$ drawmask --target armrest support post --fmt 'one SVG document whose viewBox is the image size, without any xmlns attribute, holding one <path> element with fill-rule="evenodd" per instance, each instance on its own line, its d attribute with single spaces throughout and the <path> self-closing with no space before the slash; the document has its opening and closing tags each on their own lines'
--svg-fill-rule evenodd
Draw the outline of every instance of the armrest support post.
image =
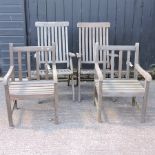
<svg viewBox="0 0 155 155">
<path fill-rule="evenodd" d="M 58 79 L 57 74 L 56 65 L 53 65 L 53 79 L 55 83 L 58 83 Z"/>
<path fill-rule="evenodd" d="M 99 67 L 98 63 L 95 63 L 95 77 L 96 75 L 95 79 L 96 77 L 99 81 L 103 81 L 103 75 Z"/>
</svg>

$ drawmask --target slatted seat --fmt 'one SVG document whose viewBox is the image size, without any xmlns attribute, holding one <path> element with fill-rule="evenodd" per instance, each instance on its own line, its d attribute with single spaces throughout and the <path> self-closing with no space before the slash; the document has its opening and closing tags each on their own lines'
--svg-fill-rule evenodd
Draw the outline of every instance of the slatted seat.
<svg viewBox="0 0 155 155">
<path fill-rule="evenodd" d="M 69 81 L 71 76 L 72 86 L 72 97 L 74 101 L 75 99 L 74 86 L 73 67 L 73 62 L 72 58 L 77 56 L 73 53 L 69 52 L 68 45 L 68 30 L 69 22 L 36 22 L 35 25 L 37 29 L 37 32 L 38 46 L 51 46 L 53 42 L 56 46 L 56 65 L 57 63 L 60 67 L 60 69 L 58 71 L 58 77 L 64 75 L 68 75 L 69 79 Z M 39 63 L 42 64 L 50 64 L 52 63 L 51 54 L 49 51 L 48 55 L 48 59 L 46 63 L 45 60 L 45 55 L 44 55 L 41 50 L 39 58 Z M 44 74 L 40 72 L 42 77 L 44 77 Z M 50 68 L 48 73 L 51 74 Z M 33 72 L 33 76 L 35 77 L 35 75 Z M 65 70 L 64 67 L 64 66 L 66 66 Z"/>
<path fill-rule="evenodd" d="M 55 123 L 58 123 L 57 108 L 58 93 L 57 92 L 57 73 L 55 61 L 55 46 L 45 46 L 47 47 L 41 46 L 35 46 L 17 47 L 13 47 L 13 44 L 10 44 L 10 68 L 7 74 L 5 75 L 4 80 L 5 95 L 6 99 L 7 110 L 8 116 L 9 126 L 13 127 L 14 126 L 13 121 L 13 117 L 12 119 L 14 109 L 17 108 L 17 101 L 20 100 L 43 99 L 44 98 L 54 98 L 54 119 Z M 30 57 L 31 53 L 36 55 L 39 58 L 39 55 L 40 51 L 44 51 L 44 53 L 46 57 L 45 61 L 47 61 L 47 52 L 51 51 L 52 63 L 52 72 L 53 72 L 52 76 L 52 80 L 40 80 L 39 59 L 37 59 L 36 60 L 35 65 L 36 63 L 36 80 L 32 80 L 33 78 L 31 75 L 31 64 Z M 24 57 L 26 56 L 27 65 L 27 69 L 26 71 L 24 70 L 23 72 L 22 63 L 22 59 L 23 55 Z M 45 75 L 46 79 L 49 79 L 48 74 L 48 70 L 46 67 Z M 15 57 L 16 59 L 17 57 L 18 61 L 17 67 L 15 67 Z M 27 72 L 28 78 L 24 77 L 24 72 Z M 12 103 L 13 101 L 13 105 L 12 107 Z"/>
<path fill-rule="evenodd" d="M 41 81 L 28 81 L 24 82 L 26 81 L 18 82 L 11 82 L 9 86 L 10 98 L 13 99 L 32 99 L 32 97 L 37 99 L 39 98 L 43 98 L 52 97 L 54 94 L 55 93 L 54 88 L 54 83 L 52 80 L 51 83 L 49 81 L 43 80 Z"/>
<path fill-rule="evenodd" d="M 136 97 L 142 97 L 143 101 L 141 109 L 141 122 L 145 122 L 146 107 L 147 109 L 148 100 L 149 84 L 152 79 L 149 73 L 148 73 L 143 69 L 140 67 L 139 62 L 139 44 L 137 43 L 133 46 L 103 46 L 96 43 L 94 47 L 95 53 L 96 53 L 95 60 L 95 82 L 94 95 L 94 99 L 97 109 L 97 118 L 98 122 L 102 122 L 101 115 L 101 106 L 103 101 L 101 100 L 105 97 L 132 97 L 132 105 L 134 105 L 136 101 Z M 106 66 L 106 51 L 107 51 L 111 52 L 110 67 L 109 77 L 108 75 L 107 77 Z M 102 51 L 104 56 L 102 64 L 103 68 L 101 69 L 100 70 L 99 52 Z M 144 77 L 145 81 L 144 85 L 137 79 L 138 75 L 139 74 Z M 130 77 L 130 75 L 131 67 L 134 73 L 133 78 Z M 117 53 L 119 57 L 115 57 L 115 53 Z M 116 77 L 115 74 L 116 70 L 118 71 Z M 125 71 L 121 70 L 125 67 Z M 122 73 L 123 71 L 123 75 L 122 77 Z"/>
<path fill-rule="evenodd" d="M 110 23 L 106 22 L 80 22 L 76 24 L 79 29 L 79 53 L 77 53 L 78 63 L 78 99 L 80 102 L 81 98 L 81 80 L 80 80 L 82 75 L 94 75 L 94 70 L 93 72 L 94 67 L 89 70 L 88 71 L 85 67 L 84 69 L 84 65 L 94 65 L 94 56 L 95 54 L 93 50 L 93 44 L 94 46 L 95 42 L 99 42 L 100 45 L 108 45 L 109 43 L 109 32 Z M 100 55 L 100 60 L 102 63 L 103 58 L 102 53 Z M 107 63 L 109 62 L 109 57 L 108 55 L 106 59 Z M 109 53 L 107 50 L 107 52 L 107 56 Z"/>
<path fill-rule="evenodd" d="M 142 84 L 137 80 L 103 80 L 102 84 L 102 88 L 103 96 L 110 97 L 127 97 L 140 96 L 144 96 L 145 90 Z M 95 82 L 95 84 L 98 92 L 99 89 L 98 87 L 99 85 L 99 83 L 97 82 Z"/>
</svg>

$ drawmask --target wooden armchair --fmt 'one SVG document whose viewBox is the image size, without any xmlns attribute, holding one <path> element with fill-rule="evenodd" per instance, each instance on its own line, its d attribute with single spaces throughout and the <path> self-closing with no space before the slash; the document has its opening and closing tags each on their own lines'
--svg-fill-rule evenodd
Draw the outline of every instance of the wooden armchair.
<svg viewBox="0 0 155 155">
<path fill-rule="evenodd" d="M 97 109 L 97 118 L 98 122 L 102 122 L 101 115 L 101 106 L 103 103 L 102 98 L 105 97 L 132 97 L 133 106 L 136 99 L 136 97 L 142 97 L 143 101 L 141 111 L 141 122 L 144 122 L 145 120 L 146 109 L 148 101 L 149 85 L 152 78 L 149 73 L 148 73 L 140 67 L 139 62 L 139 44 L 137 43 L 133 46 L 100 46 L 97 42 L 94 49 L 96 53 L 95 68 L 95 81 L 94 98 Z M 106 50 L 111 51 L 110 70 L 108 74 L 105 72 L 106 68 Z M 99 53 L 101 50 L 104 56 L 103 64 L 103 68 L 101 69 L 100 69 L 98 57 L 99 57 Z M 138 73 L 145 78 L 145 82 L 143 86 L 140 81 L 137 79 Z M 134 68 L 133 72 L 133 76 L 131 79 L 130 70 L 130 65 L 131 67 L 134 63 L 133 68 Z M 118 58 L 115 57 L 114 54 L 118 54 Z"/>
<path fill-rule="evenodd" d="M 5 95 L 6 99 L 7 110 L 8 116 L 9 126 L 12 127 L 14 126 L 12 116 L 14 108 L 17 108 L 17 101 L 20 100 L 41 99 L 54 97 L 54 105 L 55 119 L 55 123 L 58 123 L 57 110 L 58 95 L 57 88 L 57 72 L 55 62 L 55 46 L 51 46 L 41 47 L 35 46 L 17 47 L 13 47 L 13 44 L 10 44 L 10 49 L 9 47 L 10 53 L 10 68 L 7 74 L 5 75 L 4 80 Z M 39 53 L 40 51 L 44 51 L 45 57 L 45 61 L 47 64 L 47 52 L 51 51 L 52 57 L 53 78 L 53 80 L 40 80 L 39 69 Z M 37 76 L 37 80 L 31 80 L 31 65 L 32 63 L 30 57 L 31 53 L 36 53 L 37 58 L 35 63 L 36 65 Z M 22 66 L 26 62 L 22 63 L 23 59 L 26 56 L 25 62 L 26 60 L 27 70 L 25 71 Z M 28 77 L 26 80 L 24 77 L 24 73 L 26 72 L 27 73 Z M 48 79 L 48 70 L 46 67 L 46 79 Z M 15 60 L 19 60 L 18 61 L 17 67 L 16 64 Z"/>
<path fill-rule="evenodd" d="M 73 53 L 69 52 L 68 47 L 68 30 L 69 22 L 36 22 L 35 25 L 37 28 L 37 34 L 38 42 L 38 46 L 51 46 L 54 42 L 56 46 L 56 65 L 60 66 L 59 67 L 58 69 L 57 67 L 58 77 L 62 75 L 64 76 L 65 75 L 69 76 L 69 81 L 71 76 L 72 84 L 72 97 L 74 101 L 75 99 L 74 86 L 73 67 L 73 57 L 75 57 L 77 56 Z M 51 54 L 49 51 L 48 56 L 48 61 L 49 75 L 53 74 L 52 73 L 52 69 L 51 71 L 50 64 L 52 63 Z M 41 51 L 39 56 L 40 64 L 44 64 L 45 62 L 45 57 L 42 51 Z M 43 70 L 40 73 L 41 76 L 44 76 L 45 74 Z"/>
<path fill-rule="evenodd" d="M 82 23 L 77 23 L 77 27 L 79 28 L 79 53 L 77 53 L 78 63 L 78 101 L 82 100 L 81 99 L 81 76 L 84 75 L 94 75 L 94 58 L 95 54 L 93 48 L 93 46 L 95 42 L 99 42 L 100 45 L 108 45 L 109 43 L 109 31 L 110 23 L 106 22 L 96 22 L 98 23 L 92 22 L 80 22 Z M 107 50 L 107 58 L 106 56 L 107 67 L 109 67 L 109 55 L 108 57 L 109 52 Z M 99 61 L 103 62 L 103 56 L 101 51 Z M 86 69 L 88 68 L 83 66 L 89 65 L 89 69 Z"/>
</svg>

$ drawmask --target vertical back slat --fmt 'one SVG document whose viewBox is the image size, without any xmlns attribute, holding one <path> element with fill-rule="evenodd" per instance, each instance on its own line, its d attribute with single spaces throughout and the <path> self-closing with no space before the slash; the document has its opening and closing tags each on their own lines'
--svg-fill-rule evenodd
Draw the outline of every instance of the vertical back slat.
<svg viewBox="0 0 155 155">
<path fill-rule="evenodd" d="M 85 33 L 85 28 L 82 28 L 82 53 L 83 61 L 86 61 L 85 56 L 85 42 L 84 39 L 85 41 L 85 36 L 84 31 Z"/>
<path fill-rule="evenodd" d="M 62 47 L 61 43 L 62 45 L 61 40 L 62 42 L 61 35 L 61 27 L 59 25 L 58 30 L 58 36 L 59 40 L 58 45 L 59 43 L 59 50 L 58 48 L 59 54 L 59 60 L 62 61 L 62 48 L 60 47 Z"/>
<path fill-rule="evenodd" d="M 122 69 L 122 51 L 119 51 L 119 79 L 121 79 Z"/>
<path fill-rule="evenodd" d="M 52 45 L 51 38 L 50 27 L 46 28 L 48 29 L 48 46 L 51 46 Z M 51 51 L 49 51 L 48 56 L 48 61 L 51 62 Z"/>
<path fill-rule="evenodd" d="M 31 80 L 31 68 L 30 55 L 30 51 L 27 51 L 27 66 L 28 76 L 28 80 Z"/>
<path fill-rule="evenodd" d="M 65 58 L 65 54 L 66 50 L 65 47 L 65 43 L 66 39 L 65 38 L 65 34 L 64 36 L 65 32 L 64 33 L 65 30 L 63 26 L 62 29 L 62 44 L 63 48 L 62 49 L 63 57 L 63 61 L 67 60 Z"/>
<path fill-rule="evenodd" d="M 97 42 L 97 44 L 99 40 L 98 36 L 99 38 L 98 33 L 98 28 L 95 28 L 96 33 L 95 34 L 95 42 Z M 98 52 L 99 57 L 98 59 L 100 62 L 100 54 Z M 94 54 L 95 54 L 95 53 L 94 52 Z"/>
<path fill-rule="evenodd" d="M 95 38 L 95 42 L 98 42 L 99 40 L 98 30 L 100 29 L 96 28 L 96 33 Z"/>
<path fill-rule="evenodd" d="M 40 30 L 39 29 L 41 28 L 37 27 L 37 34 L 38 42 L 38 46 L 40 46 Z"/>
<path fill-rule="evenodd" d="M 45 28 L 41 27 L 41 46 L 44 46 L 43 33 L 44 29 Z M 44 53 L 45 52 L 41 51 L 41 61 L 44 61 Z"/>
<path fill-rule="evenodd" d="M 79 53 L 82 57 L 81 44 L 82 39 L 81 34 L 82 32 L 80 31 L 82 31 L 80 27 L 79 29 Z M 83 59 L 82 58 L 82 60 L 83 60 Z"/>
<path fill-rule="evenodd" d="M 106 30 L 105 32 L 105 26 L 103 29 L 103 35 L 102 33 L 103 41 L 103 45 L 106 45 L 106 34 L 105 36 L 106 32 L 105 34 Z"/>
<path fill-rule="evenodd" d="M 85 40 L 86 38 L 85 42 L 86 46 L 85 44 L 86 50 L 85 48 L 86 54 L 86 59 L 87 63 L 89 60 L 88 56 L 89 58 L 88 47 L 88 27 L 86 27 L 86 35 Z"/>
<path fill-rule="evenodd" d="M 139 64 L 139 43 L 136 43 L 135 46 L 136 46 L 135 55 L 135 60 L 134 65 L 137 64 Z M 137 79 L 138 74 L 136 69 L 134 69 L 134 78 Z"/>
<path fill-rule="evenodd" d="M 9 44 L 10 58 L 10 65 L 13 66 L 14 66 L 14 60 L 13 55 L 14 57 L 13 50 L 13 44 L 11 43 Z M 15 81 L 15 73 L 13 71 L 12 76 L 12 81 Z"/>
<path fill-rule="evenodd" d="M 54 37 L 56 38 L 54 38 L 56 46 L 56 61 L 60 60 L 59 59 L 58 50 L 58 40 L 57 31 L 57 27 L 54 27 L 54 32 L 55 36 Z"/>
<path fill-rule="evenodd" d="M 111 79 L 115 78 L 114 77 L 114 50 L 112 50 L 111 55 Z"/>
<path fill-rule="evenodd" d="M 45 65 L 46 63 L 45 68 L 45 75 L 46 73 L 45 77 L 47 81 L 48 78 L 48 67 L 47 69 L 48 61 L 48 52 L 50 51 L 45 51 Z"/>
<path fill-rule="evenodd" d="M 93 62 L 94 60 L 95 55 L 94 50 L 95 38 L 95 28 L 93 26 L 93 45 L 92 43 L 93 49 Z"/>
<path fill-rule="evenodd" d="M 103 42 L 102 44 L 103 40 L 102 35 L 102 29 L 101 26 L 99 30 L 100 30 L 99 36 L 100 38 L 100 46 L 102 46 Z M 100 59 L 98 60 L 103 61 L 103 54 L 101 48 L 100 51 Z"/>
<path fill-rule="evenodd" d="M 89 60 L 92 61 L 92 30 L 93 29 L 89 28 Z"/>
<path fill-rule="evenodd" d="M 51 27 L 51 35 L 52 43 L 51 41 L 52 45 L 55 41 L 54 38 L 54 27 Z"/>
<path fill-rule="evenodd" d="M 40 80 L 39 67 L 39 53 L 40 52 L 36 51 L 36 68 L 37 76 L 37 80 Z"/>
<path fill-rule="evenodd" d="M 51 37 L 52 41 L 51 39 L 52 46 L 53 45 L 55 41 L 54 38 L 55 38 L 54 35 L 54 27 L 51 27 Z M 55 55 L 56 55 L 56 54 L 55 53 Z M 51 57 L 52 57 L 52 56 L 51 55 Z M 52 60 L 52 59 L 51 58 L 51 60 Z"/>
<path fill-rule="evenodd" d="M 47 33 L 47 28 L 48 27 L 44 26 L 44 46 L 47 46 L 48 42 L 47 41 L 47 36 L 48 38 Z M 44 51 L 43 51 L 43 55 L 45 56 L 45 63 L 47 63 L 46 60 L 47 55 L 44 55 L 48 53 Z"/>
<path fill-rule="evenodd" d="M 68 48 L 68 27 L 66 25 L 65 29 L 66 41 L 66 51 L 67 63 L 67 67 L 69 67 L 69 60 L 68 51 L 69 53 Z"/>
<path fill-rule="evenodd" d="M 103 59 L 103 74 L 105 78 L 106 76 L 106 55 L 107 57 L 106 52 L 104 49 L 103 53 L 104 51 L 103 56 L 104 56 Z"/>
<path fill-rule="evenodd" d="M 43 45 L 46 46 L 47 46 L 47 27 L 45 25 L 44 30 L 44 38 L 43 43 L 44 41 Z"/>
<path fill-rule="evenodd" d="M 18 51 L 18 72 L 19 80 L 22 81 L 22 60 L 21 51 Z"/>
<path fill-rule="evenodd" d="M 103 35 L 106 35 L 106 45 L 109 45 L 109 31 L 108 33 L 109 29 L 107 27 L 106 30 L 106 34 Z"/>
<path fill-rule="evenodd" d="M 126 79 L 129 79 L 129 75 L 130 63 L 130 58 L 131 52 L 129 51 L 127 51 L 127 56 L 126 69 Z"/>
<path fill-rule="evenodd" d="M 55 65 L 56 64 L 55 59 L 56 55 L 55 57 L 56 53 L 56 46 L 53 42 L 54 49 L 53 47 L 52 56 L 52 65 Z"/>
<path fill-rule="evenodd" d="M 109 45 L 109 34 L 108 30 L 109 32 L 108 28 L 105 28 L 105 35 L 104 33 L 105 37 L 105 45 Z M 110 59 L 108 55 L 109 55 L 109 51 L 107 51 L 107 61 L 106 59 L 107 63 L 107 67 L 110 68 Z"/>
</svg>

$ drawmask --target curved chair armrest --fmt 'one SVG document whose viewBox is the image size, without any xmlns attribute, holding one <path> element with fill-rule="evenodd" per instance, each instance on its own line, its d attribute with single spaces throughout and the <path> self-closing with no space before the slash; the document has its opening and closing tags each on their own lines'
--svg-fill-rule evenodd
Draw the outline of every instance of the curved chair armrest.
<svg viewBox="0 0 155 155">
<path fill-rule="evenodd" d="M 3 79 L 3 83 L 4 85 L 8 85 L 9 78 L 10 78 L 14 70 L 14 66 L 10 66 L 10 67 L 7 73 L 4 77 Z"/>
<path fill-rule="evenodd" d="M 99 67 L 98 63 L 95 63 L 95 77 L 96 75 L 99 81 L 103 81 L 103 75 Z"/>
<path fill-rule="evenodd" d="M 145 79 L 145 80 L 149 82 L 153 80 L 152 79 L 151 75 L 142 68 L 139 64 L 135 64 L 135 68 Z"/>
<path fill-rule="evenodd" d="M 58 79 L 57 74 L 56 65 L 53 65 L 52 69 L 53 68 L 52 72 L 53 70 L 53 77 L 54 83 L 58 83 Z"/>
</svg>

